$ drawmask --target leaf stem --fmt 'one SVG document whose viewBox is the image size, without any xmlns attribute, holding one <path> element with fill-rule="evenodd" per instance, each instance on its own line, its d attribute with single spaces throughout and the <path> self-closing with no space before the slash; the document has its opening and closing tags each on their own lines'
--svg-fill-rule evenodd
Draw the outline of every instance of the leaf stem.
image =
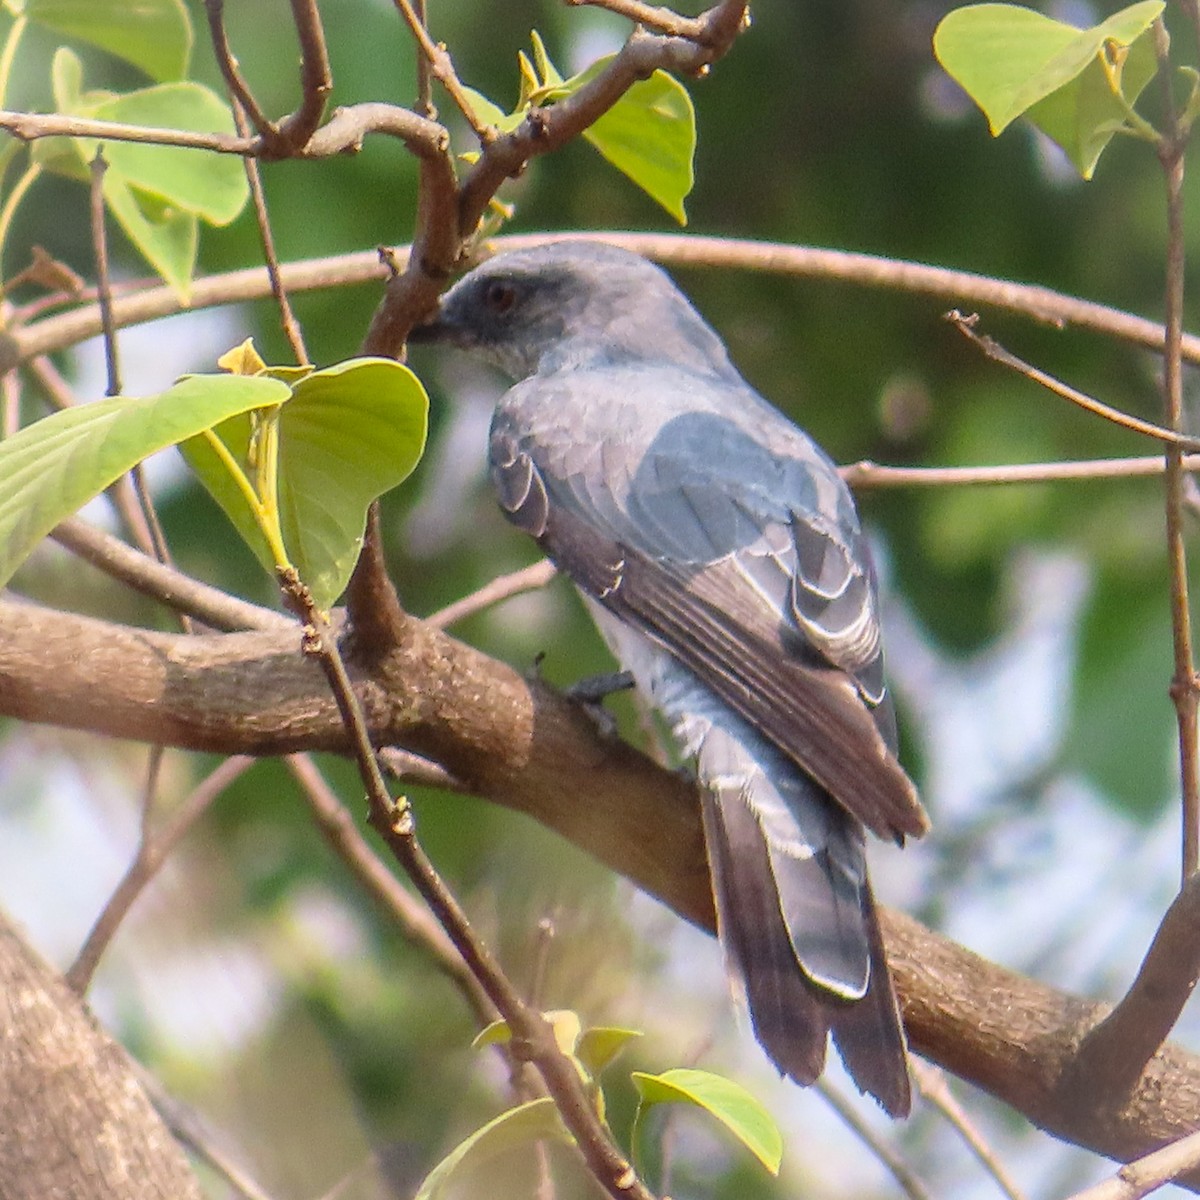
<svg viewBox="0 0 1200 1200">
<path fill-rule="evenodd" d="M 276 568 L 281 571 L 293 569 L 287 555 L 280 533 L 276 510 L 269 510 L 266 504 L 262 501 L 240 465 L 226 446 L 211 428 L 203 431 L 203 435 L 210 447 L 229 473 L 248 505 L 275 561 Z"/>
</svg>

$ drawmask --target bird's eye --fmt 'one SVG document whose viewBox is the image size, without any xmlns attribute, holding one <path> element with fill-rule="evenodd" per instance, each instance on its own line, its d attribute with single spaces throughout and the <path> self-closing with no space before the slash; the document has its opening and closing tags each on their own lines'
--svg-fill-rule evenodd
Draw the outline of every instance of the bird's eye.
<svg viewBox="0 0 1200 1200">
<path fill-rule="evenodd" d="M 500 280 L 494 280 L 488 284 L 484 292 L 483 299 L 485 306 L 493 313 L 499 316 L 504 316 L 511 311 L 517 300 L 517 291 L 513 284 Z"/>
</svg>

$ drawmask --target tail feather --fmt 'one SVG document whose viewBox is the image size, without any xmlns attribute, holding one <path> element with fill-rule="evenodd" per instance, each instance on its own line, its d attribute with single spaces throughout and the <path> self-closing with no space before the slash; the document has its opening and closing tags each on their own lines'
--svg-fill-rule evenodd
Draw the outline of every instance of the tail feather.
<svg viewBox="0 0 1200 1200">
<path fill-rule="evenodd" d="M 800 1084 L 812 1084 L 823 1070 L 830 1031 L 852 1078 L 892 1116 L 906 1116 L 912 1105 L 905 1044 L 862 852 L 861 830 L 811 781 L 797 774 L 791 764 L 776 763 L 770 747 L 744 744 L 716 726 L 707 733 L 700 753 L 705 831 L 721 935 L 734 988 L 744 995 L 756 1036 L 779 1070 Z M 788 811 L 792 817 L 790 837 L 780 838 Z"/>
<path fill-rule="evenodd" d="M 860 1088 L 874 1097 L 891 1117 L 905 1117 L 911 1112 L 912 1098 L 904 1032 L 887 962 L 871 888 L 868 882 L 863 892 L 863 916 L 871 947 L 870 982 L 866 996 L 859 1002 L 841 1005 L 830 1023 L 834 1041 L 850 1074 Z"/>
<path fill-rule="evenodd" d="M 715 790 L 705 790 L 703 802 L 707 845 L 713 879 L 720 937 L 725 951 L 733 988 L 744 996 L 756 1037 L 780 1071 L 801 1085 L 811 1085 L 824 1069 L 830 1017 L 819 995 L 798 970 L 795 955 L 780 915 L 765 844 L 752 813 L 741 800 L 722 796 Z"/>
</svg>

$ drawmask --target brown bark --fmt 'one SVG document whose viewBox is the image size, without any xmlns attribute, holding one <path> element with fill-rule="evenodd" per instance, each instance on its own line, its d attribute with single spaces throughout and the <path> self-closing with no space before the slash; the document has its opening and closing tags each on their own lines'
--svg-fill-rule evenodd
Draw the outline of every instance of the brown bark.
<svg viewBox="0 0 1200 1200">
<path fill-rule="evenodd" d="M 434 758 L 473 791 L 537 819 L 619 871 L 689 920 L 711 929 L 713 916 L 696 799 L 689 784 L 623 744 L 603 737 L 574 704 L 414 618 L 405 617 L 402 645 L 368 669 L 352 667 L 375 741 L 406 747 Z M 0 602 L 0 714 L 185 748 L 268 755 L 304 749 L 343 749 L 345 736 L 318 669 L 299 655 L 299 634 L 285 630 L 190 638 L 135 630 L 23 604 Z M 1053 1134 L 1125 1161 L 1200 1126 L 1200 1058 L 1169 1044 L 1158 1051 L 1129 1098 L 1071 1095 L 1069 1066 L 1083 1038 L 1109 1010 L 993 964 L 900 914 L 887 912 L 883 928 L 913 1049 L 1005 1101 Z"/>
<path fill-rule="evenodd" d="M 60 975 L 33 954 L 0 913 L 0 1192 L 6 1200 L 41 1200 L 57 1196 L 97 1200 L 200 1200 L 200 1190 L 184 1155 L 138 1085 L 125 1052 L 97 1026 L 80 998 L 68 988 Z"/>
</svg>

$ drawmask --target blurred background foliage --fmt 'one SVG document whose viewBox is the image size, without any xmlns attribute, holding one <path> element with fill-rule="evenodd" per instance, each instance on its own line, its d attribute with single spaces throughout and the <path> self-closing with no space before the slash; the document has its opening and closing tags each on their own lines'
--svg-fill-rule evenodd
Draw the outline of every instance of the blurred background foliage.
<svg viewBox="0 0 1200 1200">
<path fill-rule="evenodd" d="M 936 822 L 929 846 L 878 856 L 882 895 L 1013 966 L 1094 995 L 1120 994 L 1177 876 L 1170 635 L 1159 482 L 1151 479 L 1033 486 L 871 490 L 860 497 L 886 582 L 890 652 L 911 764 Z M 263 762 L 225 794 L 120 935 L 92 993 L 98 1009 L 174 1090 L 198 1106 L 277 1198 L 405 1195 L 439 1156 L 502 1105 L 506 1081 L 496 1061 L 470 1050 L 470 1014 L 451 988 L 366 901 L 317 835 L 285 769 Z M 700 130 L 690 228 L 699 233 L 822 245 L 919 260 L 1048 286 L 1156 317 L 1161 308 L 1164 210 L 1158 164 L 1141 144 L 1114 144 L 1088 186 L 1020 124 L 998 140 L 935 64 L 929 41 L 947 0 L 759 0 L 752 28 L 707 79 L 689 82 Z M 697 1122 L 671 1125 L 672 1195 L 894 1195 L 895 1187 L 814 1096 L 778 1083 L 729 1013 L 716 946 L 542 829 L 479 801 L 416 791 L 422 839 L 516 979 L 550 1005 L 649 1033 L 622 1064 L 655 1070 L 694 1060 L 729 1072 L 769 1099 L 791 1138 L 780 1184 Z M 966 465 L 1153 453 L 1152 445 L 1083 413 L 986 361 L 945 323 L 936 300 L 744 273 L 693 270 L 677 275 L 752 381 L 843 462 Z M 132 850 L 145 749 L 9 725 L 0 744 L 0 897 L 55 959 L 66 963 Z M 426 614 L 533 558 L 534 549 L 501 519 L 482 474 L 489 403 L 501 385 L 463 362 L 422 354 L 413 361 L 433 393 L 431 450 L 421 469 L 385 506 L 390 558 L 405 604 Z M 282 259 L 405 242 L 413 226 L 414 164 L 397 145 L 375 138 L 354 158 L 265 166 L 266 190 Z M 565 72 L 618 45 L 624 22 L 548 0 L 496 5 L 430 0 L 430 21 L 466 81 L 504 105 L 517 95 L 516 55 L 536 27 Z M 517 230 L 666 229 L 666 216 L 582 143 L 535 163 L 506 189 Z M 517 666 L 566 684 L 609 664 L 581 608 L 561 582 L 466 621 L 455 634 Z M 984 313 L 984 332 L 1073 385 L 1150 420 L 1161 414 L 1154 358 L 1093 336 Z M 384 0 L 325 0 L 337 103 L 414 97 L 413 51 L 392 5 Z M 150 391 L 252 333 L 268 362 L 288 360 L 272 306 L 178 320 L 124 338 L 127 390 Z M 169 464 L 157 473 L 161 517 L 182 568 L 268 604 L 272 587 L 196 484 Z M 289 112 L 297 96 L 294 48 L 285 0 L 228 0 L 231 43 L 266 112 Z M 1039 1196 L 1094 1178 L 1104 1164 L 1051 1143 L 962 1089 L 1013 1171 Z M 20 590 L 48 602 L 170 629 L 170 619 L 48 548 L 20 576 Z M 35 242 L 90 275 L 85 192 L 48 178 L 18 216 L 10 273 Z M 911 1156 L 937 1194 L 984 1195 L 990 1185 L 929 1112 L 894 1130 L 868 1110 L 863 1115 Z M 379 291 L 367 288 L 296 300 L 313 359 L 322 365 L 354 354 Z M 258 261 L 258 235 L 247 217 L 202 239 L 202 270 L 219 271 Z M 24 43 L 13 102 L 47 108 L 50 43 Z M 211 762 L 168 753 L 166 797 L 180 796 Z M 529 1195 L 528 1164 L 511 1163 L 474 1195 Z M 100 394 L 94 345 L 62 360 L 86 396 Z M 618 1066 L 610 1100 L 615 1128 L 627 1130 L 633 1095 Z M 1051 15 L 1090 25 L 1117 5 L 1065 3 Z M 122 82 L 121 66 L 89 54 L 87 83 Z M 359 788 L 346 763 L 323 764 L 355 806 Z M 203 36 L 193 73 L 219 88 Z M 561 1158 L 561 1197 L 585 1193 Z M 637 714 L 618 701 L 624 728 L 639 738 Z"/>
</svg>

